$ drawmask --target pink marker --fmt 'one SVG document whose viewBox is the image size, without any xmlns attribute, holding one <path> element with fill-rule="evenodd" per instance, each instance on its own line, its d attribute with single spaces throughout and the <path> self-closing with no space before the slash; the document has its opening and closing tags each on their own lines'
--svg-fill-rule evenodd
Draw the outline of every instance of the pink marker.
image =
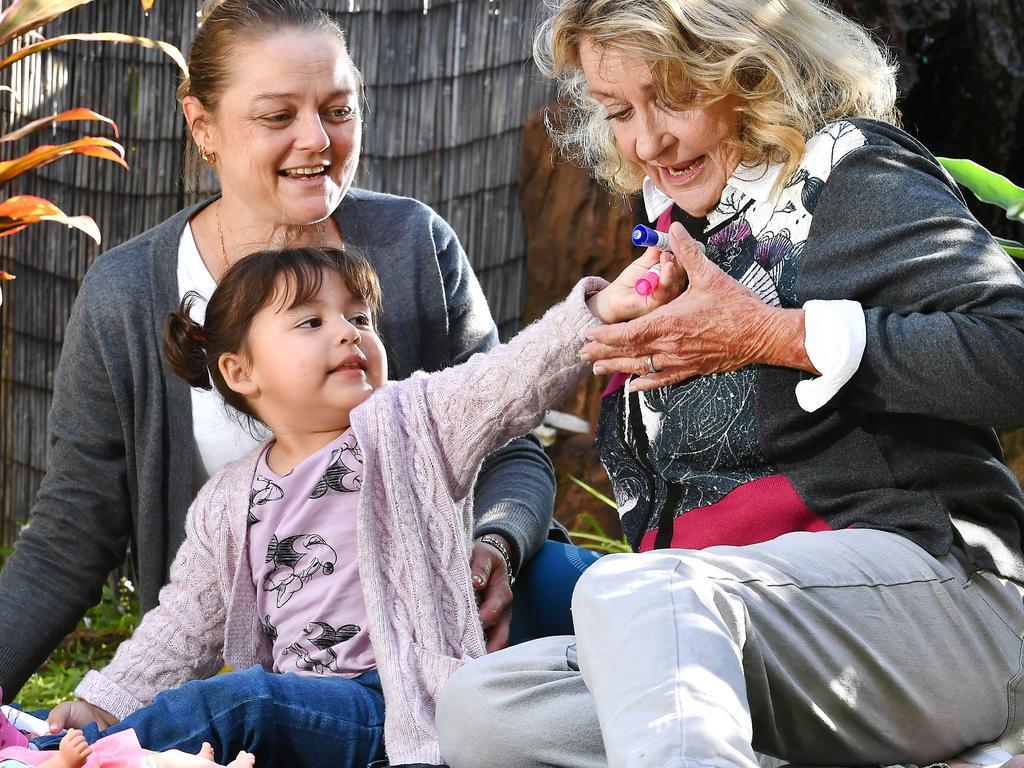
<svg viewBox="0 0 1024 768">
<path fill-rule="evenodd" d="M 660 283 L 661 263 L 655 265 L 636 281 L 634 285 L 637 294 L 645 297 L 651 295 Z"/>
<path fill-rule="evenodd" d="M 671 252 L 667 233 L 657 231 L 638 223 L 631 232 L 631 239 L 634 245 L 641 247 L 653 247 L 664 251 Z M 651 295 L 660 283 L 661 264 L 657 264 L 635 282 L 635 289 L 638 294 L 645 297 Z"/>
</svg>

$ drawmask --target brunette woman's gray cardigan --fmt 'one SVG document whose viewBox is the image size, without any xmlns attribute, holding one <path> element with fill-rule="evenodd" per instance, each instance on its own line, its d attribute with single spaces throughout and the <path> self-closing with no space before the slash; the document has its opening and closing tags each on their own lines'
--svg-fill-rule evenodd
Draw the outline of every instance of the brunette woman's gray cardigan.
<svg viewBox="0 0 1024 768">
<path fill-rule="evenodd" d="M 180 233 L 202 205 L 186 210 L 99 257 L 86 276 L 66 330 L 49 421 L 50 439 L 47 470 L 30 521 L 0 577 L 0 685 L 9 699 L 91 605 L 98 603 L 105 576 L 123 561 L 130 540 L 143 610 L 153 608 L 173 557 L 183 539 L 186 512 L 204 478 L 197 469 L 189 387 L 170 371 L 162 355 L 163 324 L 179 301 L 176 273 Z M 334 215 L 347 242 L 365 254 L 381 275 L 384 303 L 381 327 L 389 350 L 391 378 L 448 367 L 494 345 L 498 337 L 483 294 L 453 231 L 437 214 L 415 200 L 352 189 Z M 536 442 L 520 438 L 488 459 L 476 491 L 476 533 L 497 532 L 510 539 L 517 558 L 526 559 L 542 544 L 550 524 L 555 485 L 550 463 Z"/>
<path fill-rule="evenodd" d="M 484 654 L 484 643 L 468 569 L 474 483 L 484 455 L 540 423 L 545 409 L 569 394 L 587 370 L 579 357 L 587 329 L 598 323 L 584 304 L 586 290 L 599 288 L 604 282 L 592 277 L 580 282 L 568 298 L 506 344 L 445 371 L 386 385 L 352 413 L 352 426 L 365 460 L 358 512 L 358 566 L 369 619 L 369 630 L 385 696 L 385 744 L 391 764 L 442 763 L 434 723 L 435 700 L 443 685 L 461 663 Z M 188 514 L 185 540 L 172 566 L 170 583 L 160 593 L 160 602 L 102 672 L 89 672 L 75 694 L 123 719 L 162 690 L 217 673 L 225 660 L 238 670 L 257 664 L 272 668 L 271 646 L 256 610 L 256 589 L 249 563 L 246 525 L 252 479 L 259 450 L 221 470 L 204 486 Z"/>
</svg>

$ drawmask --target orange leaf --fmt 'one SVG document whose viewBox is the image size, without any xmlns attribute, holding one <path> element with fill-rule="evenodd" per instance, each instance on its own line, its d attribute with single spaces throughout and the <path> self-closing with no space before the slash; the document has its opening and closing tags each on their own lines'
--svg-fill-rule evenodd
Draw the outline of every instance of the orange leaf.
<svg viewBox="0 0 1024 768">
<path fill-rule="evenodd" d="M 114 121 L 102 115 L 84 107 L 79 107 L 68 110 L 56 115 L 45 117 L 31 122 L 17 130 L 0 137 L 0 142 L 8 142 L 17 140 L 45 126 L 59 122 L 96 120 L 104 122 L 112 126 L 115 136 L 119 136 L 119 129 Z"/>
<path fill-rule="evenodd" d="M 0 12 L 0 44 L 6 43 L 15 37 L 45 24 L 72 8 L 92 2 L 92 0 L 14 0 L 5 11 Z"/>
<path fill-rule="evenodd" d="M 49 200 L 30 195 L 17 195 L 0 203 L 0 237 L 13 234 L 32 224 L 42 221 L 54 221 L 79 230 L 91 237 L 97 244 L 101 242 L 101 236 L 98 227 L 93 219 L 87 216 L 68 216 Z"/>
<path fill-rule="evenodd" d="M 179 49 L 168 43 L 144 37 L 107 32 L 81 33 L 69 34 L 47 39 L 23 48 L 0 61 L 0 70 L 15 62 L 35 53 L 69 42 L 80 41 L 93 41 L 136 44 L 148 48 L 160 50 L 172 59 L 182 72 L 187 76 L 188 70 L 184 57 Z"/>
<path fill-rule="evenodd" d="M 4 271 L 0 270 L 0 282 L 7 281 L 15 279 L 15 276 L 11 274 Z M 0 293 L 0 305 L 2 305 L 3 295 L 1 290 Z"/>
<path fill-rule="evenodd" d="M 81 154 L 98 157 L 115 162 L 124 167 L 128 167 L 124 160 L 124 148 L 119 144 L 109 139 L 101 137 L 86 137 L 61 145 L 45 145 L 38 147 L 27 154 L 10 161 L 0 162 L 0 187 L 13 178 L 29 170 L 40 167 L 72 154 Z"/>
<path fill-rule="evenodd" d="M 141 4 L 144 12 L 148 14 L 148 13 L 152 8 L 156 0 L 141 0 Z"/>
</svg>

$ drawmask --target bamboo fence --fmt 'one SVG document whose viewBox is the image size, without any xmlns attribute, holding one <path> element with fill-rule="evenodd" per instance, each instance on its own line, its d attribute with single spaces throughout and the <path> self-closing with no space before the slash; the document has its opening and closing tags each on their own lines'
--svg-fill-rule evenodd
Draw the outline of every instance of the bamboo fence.
<svg viewBox="0 0 1024 768">
<path fill-rule="evenodd" d="M 539 11 L 540 0 L 312 0 L 335 17 L 347 31 L 352 54 L 367 83 L 368 113 L 359 186 L 422 199 L 450 222 L 466 248 L 504 337 L 518 329 L 525 298 L 524 241 L 517 191 L 522 123 L 552 96 L 551 89 L 536 72 L 529 55 L 529 44 Z M 86 238 L 57 225 L 38 225 L 0 242 L 0 265 L 19 278 L 4 286 L 4 302 L 0 310 L 0 546 L 9 545 L 28 516 L 45 468 L 47 438 L 46 419 L 65 326 L 81 279 L 97 254 L 160 222 L 187 202 L 180 180 L 184 122 L 173 97 L 179 76 L 176 67 L 159 53 L 133 46 L 76 43 L 21 61 L 10 82 L 20 96 L 17 102 L 0 93 L 5 126 L 76 106 L 88 106 L 118 121 L 131 170 L 89 158 L 65 159 L 11 185 L 4 192 L 35 194 L 51 199 L 70 214 L 89 213 L 97 220 L 105 240 L 100 250 Z M 136 0 L 99 0 L 68 13 L 45 30 L 48 36 L 75 31 L 117 31 L 165 39 L 186 50 L 196 29 L 197 0 L 159 0 L 147 17 Z M 47 136 L 3 146 L 4 157 L 41 143 L 60 143 L 84 135 L 80 124 L 61 124 Z"/>
</svg>

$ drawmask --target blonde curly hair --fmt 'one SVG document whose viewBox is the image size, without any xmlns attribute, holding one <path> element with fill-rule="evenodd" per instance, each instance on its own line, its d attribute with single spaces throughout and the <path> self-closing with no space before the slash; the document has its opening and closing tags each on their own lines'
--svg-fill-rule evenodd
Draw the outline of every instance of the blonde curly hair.
<svg viewBox="0 0 1024 768">
<path fill-rule="evenodd" d="M 619 152 L 603 108 L 590 94 L 580 60 L 580 45 L 586 40 L 597 48 L 649 61 L 658 98 L 670 106 L 696 92 L 704 105 L 729 96 L 738 97 L 738 136 L 734 139 L 744 164 L 755 165 L 766 161 L 784 164 L 775 189 L 780 189 L 800 163 L 806 140 L 829 122 L 844 117 L 866 117 L 897 124 L 895 65 L 888 51 L 862 27 L 816 0 L 547 0 L 548 15 L 534 38 L 534 57 L 543 74 L 557 81 L 559 95 L 568 106 L 546 120 L 552 139 L 566 157 L 589 168 L 614 191 L 627 194 L 639 190 L 644 176 L 642 169 Z"/>
</svg>

